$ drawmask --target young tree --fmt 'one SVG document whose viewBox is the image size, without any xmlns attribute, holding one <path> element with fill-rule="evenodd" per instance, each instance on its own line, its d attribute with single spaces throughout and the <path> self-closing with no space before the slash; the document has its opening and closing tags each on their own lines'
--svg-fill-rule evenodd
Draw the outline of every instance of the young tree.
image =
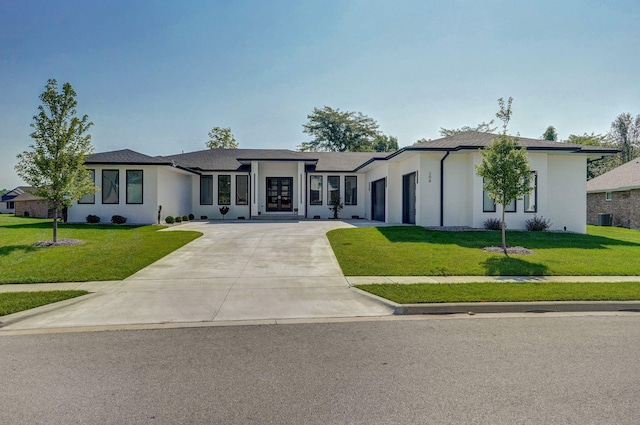
<svg viewBox="0 0 640 425">
<path fill-rule="evenodd" d="M 209 139 L 205 145 L 211 149 L 219 148 L 230 149 L 238 149 L 238 144 L 229 127 L 225 128 L 215 127 L 208 133 Z"/>
<path fill-rule="evenodd" d="M 550 141 L 557 141 L 557 134 L 556 130 L 554 126 L 548 126 L 542 136 L 542 139 Z"/>
<path fill-rule="evenodd" d="M 501 110 L 495 115 L 503 121 L 503 132 L 494 140 L 490 146 L 480 150 L 482 158 L 481 164 L 476 165 L 476 173 L 484 179 L 483 186 L 489 197 L 497 204 L 501 205 L 502 209 L 501 227 L 502 233 L 502 249 L 507 255 L 505 216 L 505 207 L 511 202 L 531 192 L 531 172 L 525 147 L 518 147 L 517 139 L 506 135 L 507 126 L 512 114 L 511 105 L 513 98 L 509 97 L 506 107 L 502 97 L 498 101 Z"/>
<path fill-rule="evenodd" d="M 379 135 L 377 122 L 371 118 L 360 113 L 342 111 L 324 105 L 323 109 L 314 108 L 313 112 L 307 116 L 308 122 L 304 126 L 303 132 L 314 137 L 312 141 L 302 143 L 298 148 L 302 151 L 329 151 L 344 152 L 349 151 L 353 152 L 374 151 L 373 140 Z"/>
<path fill-rule="evenodd" d="M 87 194 L 94 194 L 97 190 L 89 172 L 84 165 L 85 157 L 93 153 L 90 134 L 85 134 L 93 124 L 86 115 L 78 118 L 76 108 L 77 104 L 76 93 L 69 82 L 64 83 L 59 93 L 56 79 L 49 79 L 40 98 L 42 102 L 31 126 L 34 130 L 29 136 L 35 141 L 30 150 L 17 155 L 18 162 L 15 168 L 17 173 L 22 179 L 33 187 L 32 193 L 45 199 L 54 212 L 53 225 L 53 243 L 57 242 L 57 219 L 61 209 L 70 207 L 72 202 Z"/>
</svg>

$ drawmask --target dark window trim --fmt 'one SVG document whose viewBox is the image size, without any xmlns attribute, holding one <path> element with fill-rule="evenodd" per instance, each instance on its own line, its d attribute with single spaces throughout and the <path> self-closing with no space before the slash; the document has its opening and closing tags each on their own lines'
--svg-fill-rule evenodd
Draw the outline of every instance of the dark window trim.
<svg viewBox="0 0 640 425">
<path fill-rule="evenodd" d="M 236 177 L 236 198 L 235 196 L 236 201 L 235 204 L 238 205 L 248 205 L 249 201 L 250 190 L 249 189 L 249 175 L 242 174 L 238 174 L 234 177 Z M 242 178 L 246 179 L 246 190 L 247 188 L 246 199 L 244 203 L 242 203 L 238 202 L 238 189 L 239 185 L 238 182 L 240 178 Z"/>
<path fill-rule="evenodd" d="M 231 196 L 232 192 L 231 187 L 231 175 L 225 174 L 219 174 L 218 177 L 218 205 L 231 205 Z M 228 180 L 228 191 L 229 189 L 228 197 L 228 201 L 226 202 L 221 202 L 221 178 L 222 178 L 227 176 Z"/>
<path fill-rule="evenodd" d="M 7 201 L 6 204 L 7 204 L 7 208 L 10 209 L 15 209 L 15 202 L 13 201 Z"/>
<path fill-rule="evenodd" d="M 344 200 L 344 205 L 355 206 L 357 205 L 358 185 L 358 180 L 357 175 L 346 175 L 344 181 L 344 195 L 345 193 Z M 355 195 L 352 199 L 352 203 L 347 203 L 346 197 L 347 191 L 347 179 L 353 179 L 355 182 Z"/>
<path fill-rule="evenodd" d="M 125 170 L 126 186 L 126 204 L 139 205 L 143 204 L 144 202 L 144 170 L 140 169 L 132 169 L 130 170 Z M 137 172 L 138 171 L 142 173 L 141 178 L 140 187 L 141 185 L 141 198 L 140 202 L 130 202 L 129 199 L 129 172 L 135 172 L 133 171 Z"/>
<path fill-rule="evenodd" d="M 102 193 L 102 204 L 112 205 L 119 204 L 119 194 L 120 190 L 119 175 L 119 171 L 121 170 L 115 169 L 103 169 L 102 172 L 102 185 L 101 189 Z M 104 190 L 105 182 L 105 172 L 116 172 L 117 180 L 117 192 L 116 190 L 117 197 L 116 202 L 105 202 L 105 194 L 108 193 Z"/>
<path fill-rule="evenodd" d="M 327 201 L 329 205 L 332 203 L 332 197 L 330 192 L 332 191 L 330 187 L 329 181 L 333 178 L 333 179 L 337 178 L 338 182 L 337 186 L 338 198 L 341 198 L 340 181 L 340 175 L 328 175 L 327 178 Z"/>
<path fill-rule="evenodd" d="M 213 175 L 201 175 L 200 178 L 200 205 L 213 205 Z M 202 202 L 203 196 L 203 188 L 202 181 L 204 180 L 210 180 L 211 182 L 210 186 L 211 188 L 210 196 L 211 202 L 204 203 Z"/>
<path fill-rule="evenodd" d="M 78 199 L 77 202 L 79 204 L 86 205 L 91 204 L 95 204 L 95 191 L 94 193 L 89 195 L 85 195 Z M 94 201 L 86 202 L 82 202 L 82 198 L 86 197 L 84 196 L 92 196 L 93 200 Z M 86 170 L 92 172 L 92 180 L 95 187 L 95 169 L 88 169 Z"/>
<path fill-rule="evenodd" d="M 323 175 L 319 175 L 317 174 L 315 175 L 310 175 L 309 178 L 309 205 L 314 206 L 323 205 L 323 187 L 322 189 L 323 181 Z M 314 178 L 319 178 L 320 183 L 319 196 L 319 201 L 312 201 L 311 194 L 312 189 L 313 191 L 311 184 Z"/>
<path fill-rule="evenodd" d="M 495 201 L 492 200 L 493 205 L 493 209 L 490 210 L 485 208 L 485 195 L 488 199 L 488 195 L 486 195 L 486 191 L 484 187 L 484 178 L 483 180 L 483 185 L 482 190 L 483 188 L 482 202 L 483 208 L 483 212 L 488 213 L 495 213 L 496 211 L 496 205 Z"/>
<path fill-rule="evenodd" d="M 523 203 L 523 208 L 525 213 L 530 213 L 536 214 L 538 210 L 537 193 L 538 192 L 537 187 L 537 179 L 538 175 L 536 171 L 532 171 L 534 187 L 531 195 L 531 192 L 529 195 L 525 195 L 525 200 L 527 196 L 530 197 L 533 193 L 534 205 L 534 209 L 532 210 L 527 210 L 526 205 L 526 199 Z"/>
<path fill-rule="evenodd" d="M 509 205 L 506 205 L 505 208 L 505 213 L 516 213 L 517 211 L 517 200 L 513 200 L 513 209 L 511 210 L 507 209 Z"/>
</svg>

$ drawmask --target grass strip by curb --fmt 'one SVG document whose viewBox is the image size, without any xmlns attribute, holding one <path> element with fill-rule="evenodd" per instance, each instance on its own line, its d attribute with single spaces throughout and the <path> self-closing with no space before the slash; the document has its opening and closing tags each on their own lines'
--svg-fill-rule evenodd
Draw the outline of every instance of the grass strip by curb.
<svg viewBox="0 0 640 425">
<path fill-rule="evenodd" d="M 524 302 L 547 301 L 619 301 L 640 300 L 640 282 L 528 282 L 524 283 L 504 282 L 492 282 L 488 283 L 432 284 L 377 284 L 355 285 L 360 289 L 401 304 L 426 303 L 480 302 Z"/>
<path fill-rule="evenodd" d="M 69 299 L 88 294 L 90 292 L 79 290 L 62 290 L 60 291 L 48 291 L 26 292 L 16 292 L 0 293 L 0 316 L 8 315 L 22 311 L 49 304 Z"/>
</svg>

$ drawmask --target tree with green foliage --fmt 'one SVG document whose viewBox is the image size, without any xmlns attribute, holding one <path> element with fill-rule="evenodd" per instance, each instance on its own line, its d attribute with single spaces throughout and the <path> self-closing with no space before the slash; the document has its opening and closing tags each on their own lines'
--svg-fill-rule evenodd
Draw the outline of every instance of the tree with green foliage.
<svg viewBox="0 0 640 425">
<path fill-rule="evenodd" d="M 373 150 L 376 152 L 396 152 L 399 148 L 398 141 L 397 137 L 393 136 L 389 136 L 382 134 L 376 136 L 373 142 Z"/>
<path fill-rule="evenodd" d="M 640 115 L 634 117 L 629 113 L 622 113 L 612 122 L 609 137 L 612 142 L 620 152 L 620 163 L 625 164 L 638 156 L 640 148 Z"/>
<path fill-rule="evenodd" d="M 97 189 L 88 170 L 84 167 L 85 157 L 93 153 L 91 142 L 91 135 L 86 133 L 93 124 L 86 114 L 78 118 L 76 108 L 77 104 L 76 93 L 69 82 L 64 83 L 60 93 L 56 79 L 49 79 L 43 92 L 40 96 L 41 104 L 31 126 L 35 130 L 29 135 L 36 143 L 31 145 L 29 150 L 17 155 L 18 161 L 15 170 L 22 179 L 33 187 L 30 193 L 45 199 L 53 212 L 53 243 L 57 242 L 58 215 L 63 208 L 71 206 L 73 202 L 85 195 L 95 193 Z"/>
<path fill-rule="evenodd" d="M 548 126 L 542 136 L 542 139 L 550 141 L 557 141 L 558 138 L 556 130 L 554 126 Z"/>
<path fill-rule="evenodd" d="M 359 112 L 340 111 L 325 105 L 322 109 L 314 108 L 313 112 L 307 116 L 308 121 L 304 126 L 303 132 L 315 138 L 309 142 L 304 142 L 298 147 L 300 151 L 324 151 L 347 152 L 366 152 L 374 150 L 374 140 L 379 136 L 378 125 L 375 120 Z"/>
<path fill-rule="evenodd" d="M 476 166 L 476 173 L 483 178 L 483 186 L 488 195 L 494 202 L 502 207 L 501 227 L 502 235 L 502 249 L 507 256 L 505 214 L 506 206 L 513 201 L 531 192 L 531 171 L 525 147 L 518 147 L 517 139 L 507 135 L 507 127 L 512 115 L 512 100 L 510 96 L 506 105 L 502 98 L 498 99 L 500 110 L 496 115 L 503 123 L 503 131 L 489 146 L 480 150 L 482 162 Z"/>
<path fill-rule="evenodd" d="M 587 180 L 591 179 L 607 172 L 620 165 L 621 165 L 619 154 L 615 155 L 609 155 L 596 159 L 587 161 Z M 616 148 L 612 142 L 608 140 L 607 136 L 593 133 L 589 134 L 577 135 L 572 134 L 563 142 L 567 143 L 591 146 L 600 146 L 614 149 Z"/>
<path fill-rule="evenodd" d="M 9 191 L 8 189 L 0 189 L 0 196 L 3 195 Z"/>
<path fill-rule="evenodd" d="M 498 127 L 492 127 L 494 120 L 492 119 L 489 123 L 483 122 L 474 127 L 464 126 L 460 128 L 454 129 L 450 129 L 440 128 L 440 132 L 441 136 L 445 137 L 454 135 L 460 133 L 470 131 L 482 132 L 487 133 L 492 133 L 496 131 Z"/>
<path fill-rule="evenodd" d="M 238 149 L 238 144 L 229 127 L 225 128 L 217 127 L 213 127 L 213 129 L 208 133 L 209 139 L 206 143 L 206 146 L 211 149 L 221 148 L 226 149 Z"/>
</svg>

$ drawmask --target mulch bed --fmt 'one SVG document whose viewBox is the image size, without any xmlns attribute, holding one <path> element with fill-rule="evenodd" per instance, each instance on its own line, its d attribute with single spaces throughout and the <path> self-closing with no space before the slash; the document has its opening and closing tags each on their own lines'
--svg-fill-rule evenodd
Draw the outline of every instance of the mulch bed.
<svg viewBox="0 0 640 425">
<path fill-rule="evenodd" d="M 40 241 L 33 243 L 33 246 L 39 247 L 62 246 L 70 246 L 84 244 L 85 242 L 81 240 L 69 238 L 59 238 L 55 244 L 52 240 Z"/>
<path fill-rule="evenodd" d="M 523 247 L 516 246 L 514 247 L 507 247 L 507 254 L 526 255 L 534 254 L 536 252 Z M 504 253 L 503 248 L 499 246 L 493 246 L 489 247 L 485 247 L 481 249 L 484 251 L 494 253 Z"/>
</svg>

